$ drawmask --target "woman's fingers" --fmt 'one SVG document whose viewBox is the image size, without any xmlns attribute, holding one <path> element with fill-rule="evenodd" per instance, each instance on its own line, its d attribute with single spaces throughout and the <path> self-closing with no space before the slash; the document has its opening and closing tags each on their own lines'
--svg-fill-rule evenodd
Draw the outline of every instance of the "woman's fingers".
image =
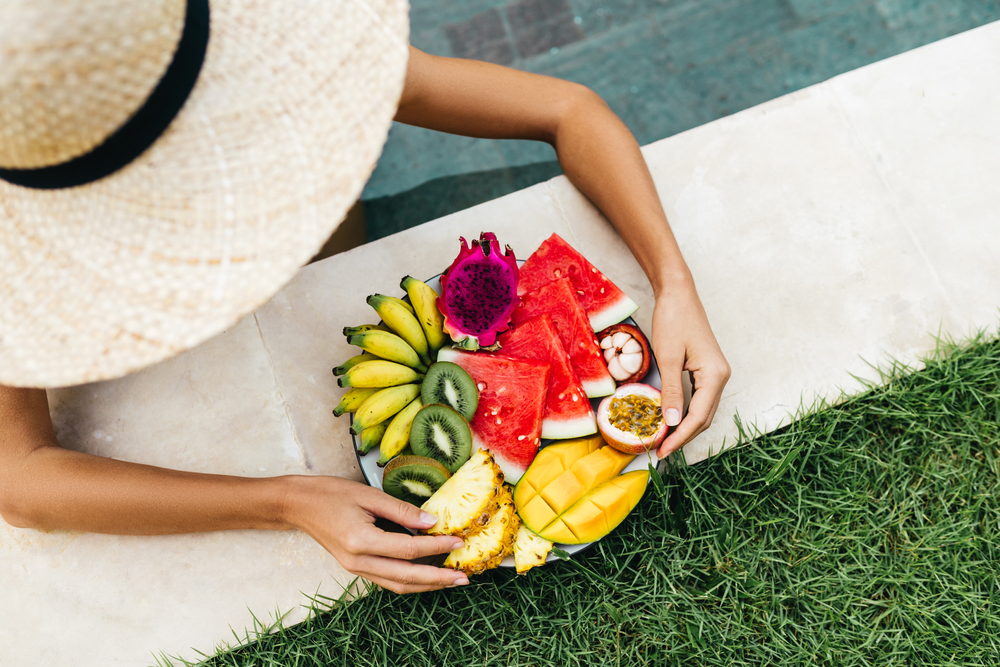
<svg viewBox="0 0 1000 667">
<path fill-rule="evenodd" d="M 452 536 L 443 536 L 411 535 L 383 531 L 370 523 L 364 528 L 344 537 L 343 542 L 344 549 L 349 553 L 356 555 L 371 555 L 398 559 L 406 561 L 450 552 L 464 545 L 462 539 Z"/>
<path fill-rule="evenodd" d="M 688 413 L 674 431 L 664 440 L 658 451 L 658 456 L 662 458 L 679 449 L 696 436 L 706 429 L 711 424 L 720 401 L 722 392 L 729 377 L 728 364 L 725 369 L 720 368 L 718 372 L 695 373 L 695 387 L 689 407 Z"/>
<path fill-rule="evenodd" d="M 366 578 L 383 587 L 398 593 L 405 593 L 435 590 L 467 584 L 469 579 L 463 572 L 430 566 L 413 564 L 395 559 L 376 556 L 364 556 L 353 563 L 350 571 Z"/>
</svg>

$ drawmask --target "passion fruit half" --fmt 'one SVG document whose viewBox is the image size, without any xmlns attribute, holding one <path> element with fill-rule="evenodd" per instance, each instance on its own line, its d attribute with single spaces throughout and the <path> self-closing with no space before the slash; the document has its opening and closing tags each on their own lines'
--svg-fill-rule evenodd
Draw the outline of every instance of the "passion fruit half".
<svg viewBox="0 0 1000 667">
<path fill-rule="evenodd" d="M 614 394 L 605 398 L 601 403 L 597 412 L 598 428 L 608 444 L 622 452 L 630 454 L 637 454 L 654 449 L 664 440 L 668 427 L 662 416 L 660 391 L 649 385 L 638 383 L 630 383 L 618 387 Z"/>
</svg>

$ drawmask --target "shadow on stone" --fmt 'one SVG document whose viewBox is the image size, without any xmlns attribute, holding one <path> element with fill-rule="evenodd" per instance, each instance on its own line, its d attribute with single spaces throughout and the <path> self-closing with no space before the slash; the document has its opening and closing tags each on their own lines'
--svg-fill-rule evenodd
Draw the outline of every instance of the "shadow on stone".
<svg viewBox="0 0 1000 667">
<path fill-rule="evenodd" d="M 438 218 L 502 196 L 550 179 L 563 173 L 557 161 L 550 161 L 515 167 L 509 167 L 435 179 L 410 190 L 394 195 L 364 201 L 369 242 Z"/>
</svg>

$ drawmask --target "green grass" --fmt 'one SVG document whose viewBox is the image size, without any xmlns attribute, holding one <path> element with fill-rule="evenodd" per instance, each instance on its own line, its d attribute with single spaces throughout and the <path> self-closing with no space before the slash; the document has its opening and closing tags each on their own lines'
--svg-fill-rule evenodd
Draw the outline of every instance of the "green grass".
<svg viewBox="0 0 1000 667">
<path fill-rule="evenodd" d="M 919 373 L 896 367 L 883 377 L 884 385 L 810 415 L 703 464 L 670 471 L 618 530 L 584 555 L 518 576 L 504 569 L 479 576 L 466 588 L 406 597 L 377 590 L 361 600 L 337 605 L 313 619 L 207 661 L 208 666 L 251 665 L 671 665 L 996 665 L 1000 654 L 1000 502 L 1000 344 L 980 338 L 973 345 L 945 349 Z"/>
</svg>

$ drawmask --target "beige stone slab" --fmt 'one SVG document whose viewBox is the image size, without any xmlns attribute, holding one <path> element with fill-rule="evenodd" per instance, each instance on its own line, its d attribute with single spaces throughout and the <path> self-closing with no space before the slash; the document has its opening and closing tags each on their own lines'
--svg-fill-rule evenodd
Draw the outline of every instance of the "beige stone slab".
<svg viewBox="0 0 1000 667">
<path fill-rule="evenodd" d="M 1000 142 L 1000 23 L 993 23 L 861 70 L 839 77 L 829 83 L 892 197 L 892 205 L 953 304 L 958 326 L 952 333 L 960 337 L 978 329 L 996 330 L 1000 308 Z"/>
<path fill-rule="evenodd" d="M 934 345 L 931 333 L 956 327 L 948 299 L 903 223 L 868 155 L 828 88 L 821 84 L 645 148 L 664 205 L 692 271 L 715 333 L 734 370 L 712 427 L 684 449 L 688 460 L 694 462 L 735 442 L 734 414 L 766 432 L 785 422 L 802 405 L 860 388 L 853 376 L 874 380 L 879 376 L 869 364 L 885 363 L 889 357 L 912 363 Z"/>
<path fill-rule="evenodd" d="M 314 540 L 299 532 L 236 531 L 161 537 L 127 537 L 15 529 L 0 521 L 0 664 L 63 666 L 145 665 L 153 663 L 156 651 L 196 660 L 198 651 L 210 653 L 223 641 L 235 642 L 231 627 L 240 635 L 254 623 L 252 615 L 267 623 L 278 609 L 292 622 L 303 619 L 307 594 L 337 595 L 351 578 Z M 253 315 L 217 338 L 175 359 L 120 380 L 49 392 L 50 404 L 60 442 L 66 447 L 103 456 L 185 470 L 253 476 L 305 472 L 302 452 L 294 437 Z"/>
</svg>

